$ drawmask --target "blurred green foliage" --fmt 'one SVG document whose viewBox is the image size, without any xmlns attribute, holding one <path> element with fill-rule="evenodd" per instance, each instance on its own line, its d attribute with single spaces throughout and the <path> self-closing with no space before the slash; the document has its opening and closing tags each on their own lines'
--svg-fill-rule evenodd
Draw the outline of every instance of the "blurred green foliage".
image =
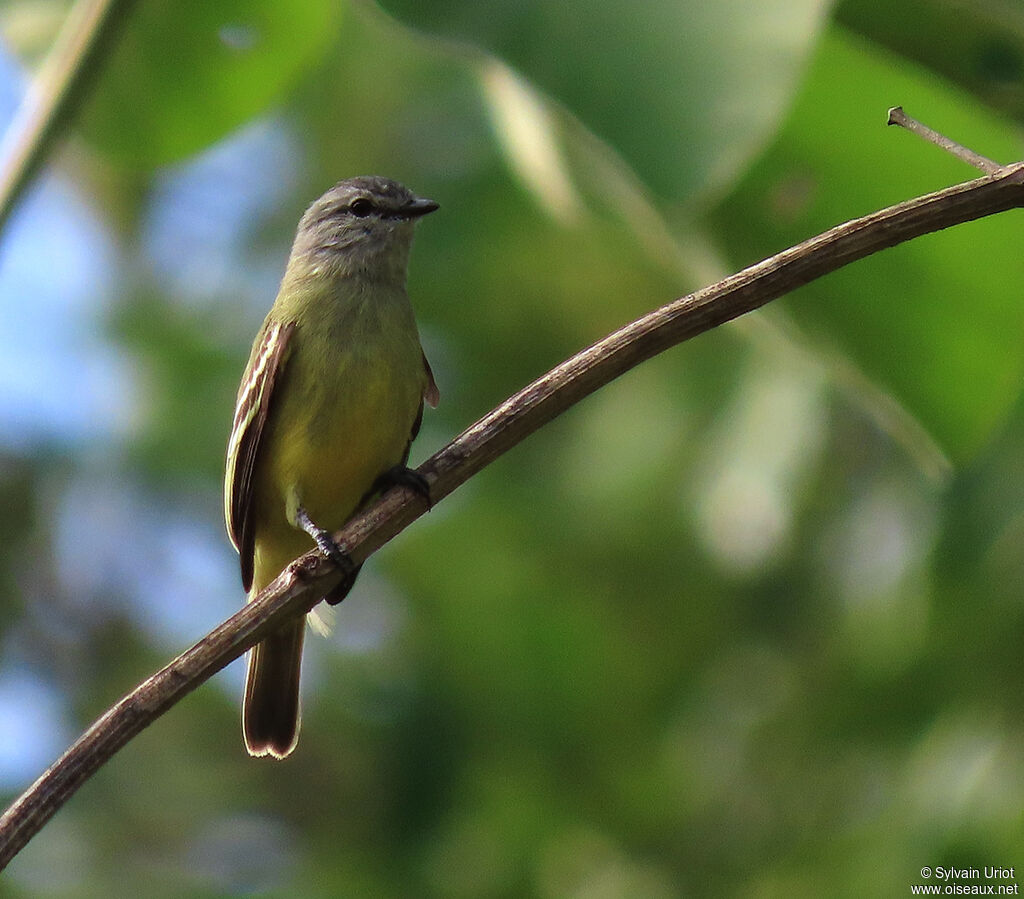
<svg viewBox="0 0 1024 899">
<path fill-rule="evenodd" d="M 842 0 L 835 9 L 836 20 L 904 57 L 918 61 L 955 84 L 961 85 L 986 104 L 1020 119 L 1024 111 L 1024 6 L 999 0 L 973 0 L 969 3 L 959 3 L 954 0 L 902 0 L 898 4 L 880 0 Z"/>
<path fill-rule="evenodd" d="M 203 148 L 276 102 L 307 72 L 321 61 L 339 28 L 341 4 L 327 0 L 312 0 L 291 4 L 231 0 L 210 4 L 199 0 L 151 1 L 138 4 L 102 67 L 100 80 L 81 116 L 81 130 L 107 159 L 129 168 L 146 168 L 182 158 Z"/>
<path fill-rule="evenodd" d="M 308 640 L 302 741 L 284 764 L 248 760 L 238 731 L 239 662 L 160 719 L 82 789 L 9 868 L 0 895 L 595 897 L 905 895 L 923 866 L 1024 866 L 1024 662 L 1024 514 L 1020 214 L 1015 212 L 889 250 L 643 365 L 573 409 L 475 478 L 372 559 L 328 640 Z M 17 779 L 0 767 L 11 798 L 111 702 L 226 615 L 243 596 L 220 517 L 220 472 L 237 380 L 304 206 L 337 178 L 370 171 L 396 177 L 443 206 L 419 229 L 409 287 L 443 398 L 413 449 L 414 463 L 565 356 L 651 308 L 845 219 L 972 176 L 961 164 L 883 123 L 892 104 L 1004 162 L 1021 157 L 1020 126 L 923 52 L 884 48 L 845 2 L 832 22 L 825 3 L 719 4 L 508 3 L 383 4 L 403 25 L 368 3 L 281 3 L 144 4 L 54 168 L 88 203 L 116 246 L 117 269 L 84 327 L 118 353 L 122 415 L 98 437 L 9 440 L 0 452 L 0 724 L 11 683 L 43 685 L 54 703 L 54 750 Z M 38 3 L 13 0 L 2 8 L 7 39 L 28 49 Z"/>
</svg>

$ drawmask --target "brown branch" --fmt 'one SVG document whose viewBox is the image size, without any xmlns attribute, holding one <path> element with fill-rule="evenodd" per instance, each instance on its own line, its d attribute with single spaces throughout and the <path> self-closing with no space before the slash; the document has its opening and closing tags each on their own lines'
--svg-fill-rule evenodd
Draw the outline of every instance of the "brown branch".
<svg viewBox="0 0 1024 899">
<path fill-rule="evenodd" d="M 840 267 L 923 234 L 1024 205 L 1024 162 L 1000 168 L 997 173 L 893 206 L 836 227 L 693 294 L 677 299 L 616 331 L 548 372 L 479 420 L 419 468 L 431 486 L 433 502 L 440 501 L 478 471 L 572 405 L 636 365 L 670 347 L 757 308 Z M 333 564 L 313 551 L 297 560 L 260 596 L 112 707 L 0 817 L 0 869 L 7 863 L 90 776 L 122 746 L 191 691 L 287 619 L 310 609 L 339 578 Z M 423 500 L 404 489 L 395 489 L 334 536 L 355 562 L 360 563 L 426 511 Z"/>
<path fill-rule="evenodd" d="M 104 52 L 127 19 L 134 0 L 78 0 L 68 16 L 38 75 L 29 88 L 0 146 L 0 229 L 4 225 L 24 191 L 50 152 L 52 146 L 86 94 L 99 67 Z"/>
<path fill-rule="evenodd" d="M 887 119 L 887 125 L 898 125 L 956 157 L 986 174 L 994 174 L 1002 168 L 1001 164 L 981 155 L 931 128 L 906 114 L 901 106 L 889 108 Z"/>
</svg>

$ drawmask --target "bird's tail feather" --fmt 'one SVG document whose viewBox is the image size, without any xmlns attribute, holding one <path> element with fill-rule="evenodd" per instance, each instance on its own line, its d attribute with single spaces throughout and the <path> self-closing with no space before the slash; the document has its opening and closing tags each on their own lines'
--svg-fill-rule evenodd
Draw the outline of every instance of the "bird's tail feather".
<svg viewBox="0 0 1024 899">
<path fill-rule="evenodd" d="M 266 638 L 250 651 L 242 713 L 243 731 L 247 750 L 251 756 L 270 756 L 281 759 L 290 754 L 297 743 L 300 719 L 299 694 L 300 674 L 305 621 L 303 616 Z"/>
</svg>

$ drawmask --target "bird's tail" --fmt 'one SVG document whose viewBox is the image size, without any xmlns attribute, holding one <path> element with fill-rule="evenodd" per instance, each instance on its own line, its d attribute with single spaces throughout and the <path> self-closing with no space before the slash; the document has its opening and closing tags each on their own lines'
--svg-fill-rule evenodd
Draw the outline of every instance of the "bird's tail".
<svg viewBox="0 0 1024 899">
<path fill-rule="evenodd" d="M 270 756 L 280 759 L 289 755 L 296 746 L 300 724 L 299 686 L 305 618 L 301 615 L 297 620 L 269 636 L 250 651 L 242 713 L 243 732 L 247 750 L 251 756 Z"/>
</svg>

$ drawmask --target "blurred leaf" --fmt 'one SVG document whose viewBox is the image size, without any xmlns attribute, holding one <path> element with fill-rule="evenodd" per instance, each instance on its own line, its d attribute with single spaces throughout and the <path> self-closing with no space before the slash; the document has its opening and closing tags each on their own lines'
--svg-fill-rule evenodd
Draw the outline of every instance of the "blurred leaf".
<svg viewBox="0 0 1024 899">
<path fill-rule="evenodd" d="M 1024 121 L 1024 6 L 1004 0 L 972 0 L 968 3 L 949 0 L 904 0 L 897 4 L 884 0 L 845 0 L 836 7 L 836 20 L 901 55 L 921 63 L 970 91 L 990 105 Z"/>
<path fill-rule="evenodd" d="M 827 348 L 838 348 L 897 397 L 953 456 L 962 459 L 976 451 L 990 436 L 1018 396 L 1024 374 L 1024 317 L 1020 309 L 1020 285 L 1024 279 L 1024 260 L 1019 251 L 1019 214 L 1010 213 L 953 229 L 874 256 L 804 288 L 783 302 Z M 774 146 L 712 216 L 738 264 L 747 264 L 849 218 L 975 176 L 971 169 L 908 134 L 884 125 L 887 107 L 902 103 L 910 114 L 996 159 L 1009 160 L 1021 156 L 1018 134 L 1010 124 L 978 110 L 976 103 L 923 73 L 899 67 L 899 61 L 836 29 L 824 40 L 791 115 Z"/>
<path fill-rule="evenodd" d="M 182 158 L 210 144 L 279 100 L 308 67 L 318 62 L 336 36 L 343 4 L 334 0 L 308 0 L 301 4 L 285 4 L 270 0 L 227 0 L 213 4 L 195 0 L 159 0 L 137 4 L 129 25 L 106 64 L 83 112 L 81 127 L 88 140 L 114 160 L 128 168 L 148 168 Z"/>
<path fill-rule="evenodd" d="M 687 201 L 700 191 L 727 181 L 747 162 L 773 130 L 785 109 L 829 3 L 822 0 L 779 0 L 753 5 L 740 0 L 715 3 L 654 0 L 635 6 L 601 0 L 565 4 L 531 0 L 515 3 L 461 0 L 424 4 L 409 0 L 384 0 L 385 9 L 426 32 L 470 43 L 499 56 L 579 117 L 587 126 L 614 146 L 652 187 L 675 200 Z"/>
</svg>

